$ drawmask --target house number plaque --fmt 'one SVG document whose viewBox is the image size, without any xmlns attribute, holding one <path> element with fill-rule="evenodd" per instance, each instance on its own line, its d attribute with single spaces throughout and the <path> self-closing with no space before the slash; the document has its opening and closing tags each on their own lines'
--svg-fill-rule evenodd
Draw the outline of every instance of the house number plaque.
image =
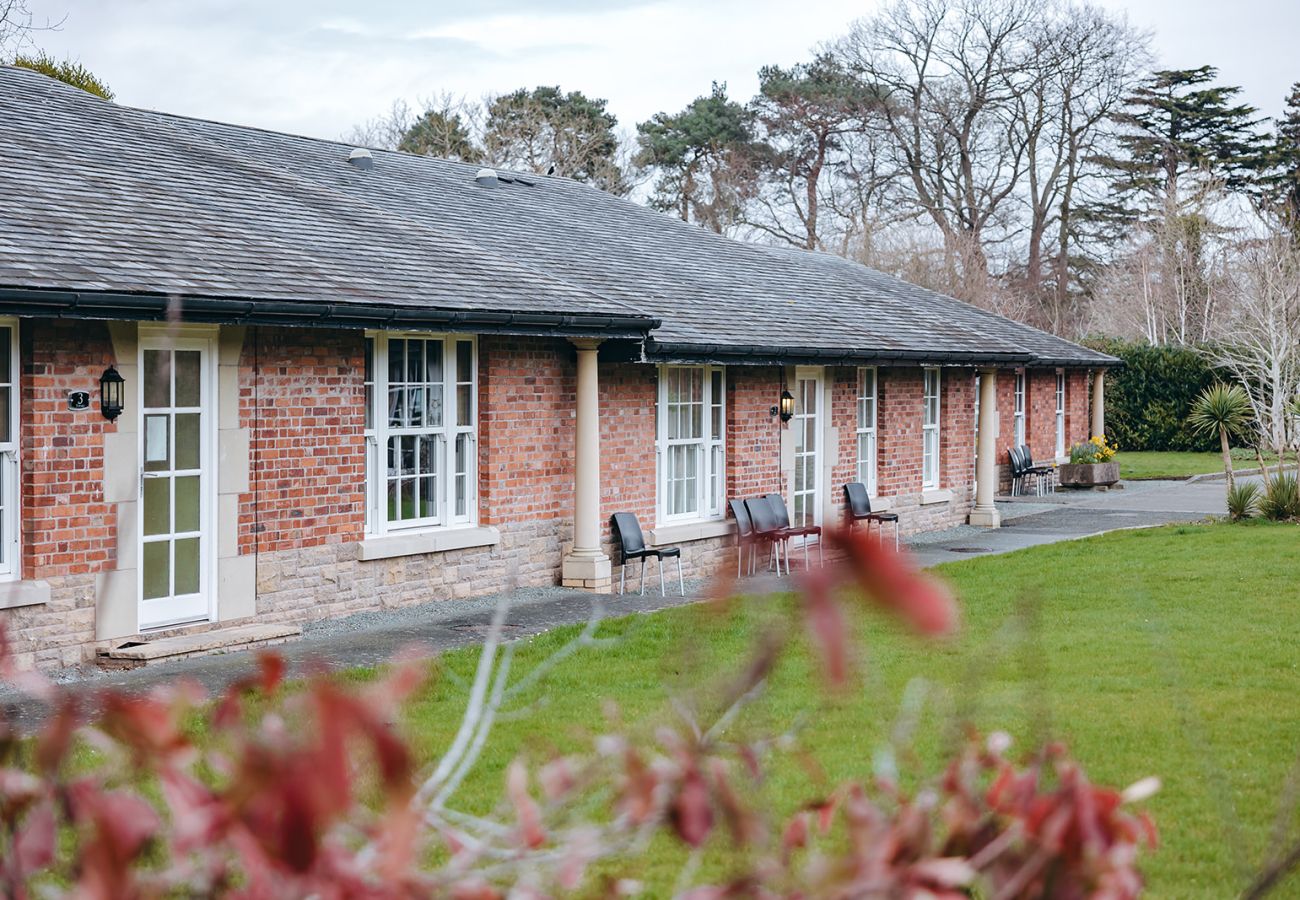
<svg viewBox="0 0 1300 900">
<path fill-rule="evenodd" d="M 90 408 L 90 393 L 86 391 L 69 391 L 67 394 L 67 405 L 69 410 L 84 410 Z"/>
</svg>

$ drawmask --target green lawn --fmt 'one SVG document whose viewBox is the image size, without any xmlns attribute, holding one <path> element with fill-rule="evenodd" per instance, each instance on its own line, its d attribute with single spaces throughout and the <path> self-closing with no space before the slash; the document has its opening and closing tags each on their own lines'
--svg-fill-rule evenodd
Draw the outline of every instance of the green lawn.
<svg viewBox="0 0 1300 900">
<path fill-rule="evenodd" d="M 1153 452 L 1121 451 L 1117 457 L 1121 467 L 1121 477 L 1125 479 L 1141 480 L 1150 479 L 1183 479 L 1194 475 L 1220 472 L 1224 471 L 1221 453 L 1215 452 Z M 1234 469 L 1253 469 L 1259 467 L 1254 451 L 1244 449 L 1234 449 L 1232 453 Z M 1266 454 L 1266 463 L 1276 465 L 1276 455 Z"/>
<path fill-rule="evenodd" d="M 1024 748 L 1034 735 L 1066 738 L 1094 779 L 1121 787 L 1152 773 L 1164 779 L 1164 790 L 1150 803 L 1165 844 L 1145 861 L 1153 897 L 1230 897 L 1243 886 L 1243 870 L 1263 856 L 1283 785 L 1300 748 L 1300 557 L 1295 526 L 1222 524 L 1126 532 L 942 566 L 962 598 L 965 627 L 958 641 L 942 646 L 920 643 L 872 614 L 857 623 L 864 640 L 862 687 L 843 698 L 827 700 L 803 650 L 788 656 L 771 679 L 769 694 L 737 723 L 736 729 L 771 730 L 804 721 L 803 741 L 831 781 L 870 775 L 871 760 L 897 715 L 905 685 L 917 678 L 930 684 L 930 700 L 914 741 L 920 759 L 934 763 L 942 737 L 962 709 L 984 730 L 1007 729 Z M 461 790 L 465 808 L 481 811 L 501 797 L 503 767 L 521 749 L 535 759 L 581 747 L 603 726 L 607 699 L 616 701 L 622 719 L 646 730 L 668 717 L 669 693 L 688 691 L 732 671 L 759 624 L 780 601 L 750 600 L 725 613 L 701 606 L 609 621 L 602 633 L 622 639 L 612 647 L 586 650 L 564 662 L 535 692 L 536 704 L 499 725 L 479 768 Z M 461 678 L 443 677 L 412 710 L 408 725 L 422 753 L 431 757 L 454 733 L 477 652 L 462 651 L 442 656 L 442 664 Z M 662 842 L 618 871 L 647 880 L 655 897 L 668 893 L 682 858 Z M 764 788 L 787 810 L 819 792 L 807 766 L 788 761 Z M 517 655 L 518 672 L 574 633 L 563 628 L 528 642 Z M 726 865 L 721 843 L 705 861 L 705 873 Z"/>
</svg>

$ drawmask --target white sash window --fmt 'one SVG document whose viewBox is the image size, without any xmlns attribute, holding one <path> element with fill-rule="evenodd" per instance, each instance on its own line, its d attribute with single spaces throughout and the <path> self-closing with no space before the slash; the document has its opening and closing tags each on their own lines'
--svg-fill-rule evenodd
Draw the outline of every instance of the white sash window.
<svg viewBox="0 0 1300 900">
<path fill-rule="evenodd" d="M 1026 442 L 1026 399 L 1025 395 L 1026 381 L 1026 374 L 1021 370 L 1015 374 L 1014 405 L 1014 442 L 1016 447 L 1023 446 Z"/>
<path fill-rule="evenodd" d="M 19 405 L 18 324 L 16 319 L 0 319 L 0 580 L 17 579 L 20 575 L 19 555 L 20 551 L 19 534 L 20 508 L 19 483 Z"/>
<path fill-rule="evenodd" d="M 660 369 L 657 411 L 658 459 L 658 519 L 664 521 L 720 517 L 723 513 L 725 489 L 725 377 L 723 368 L 700 366 L 665 366 Z"/>
<path fill-rule="evenodd" d="M 875 497 L 877 488 L 876 439 L 877 413 L 877 369 L 873 367 L 858 368 L 857 421 L 857 480 L 865 485 L 869 494 Z"/>
<path fill-rule="evenodd" d="M 476 343 L 472 337 L 378 332 L 367 336 L 365 384 L 367 408 L 367 530 L 370 534 L 475 524 L 477 508 L 476 486 L 477 380 Z"/>
<path fill-rule="evenodd" d="M 1063 371 L 1057 371 L 1056 376 L 1055 405 L 1055 434 L 1056 442 L 1055 453 L 1056 457 L 1061 457 L 1066 453 L 1065 442 L 1065 375 Z"/>
<path fill-rule="evenodd" d="M 927 367 L 924 371 L 923 407 L 923 440 L 922 487 L 928 489 L 938 488 L 939 480 L 940 444 L 940 369 Z"/>
</svg>

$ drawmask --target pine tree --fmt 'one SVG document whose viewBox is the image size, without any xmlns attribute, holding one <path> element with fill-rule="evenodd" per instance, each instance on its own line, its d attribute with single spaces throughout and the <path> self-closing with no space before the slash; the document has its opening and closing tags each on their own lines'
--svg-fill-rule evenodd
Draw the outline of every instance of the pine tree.
<svg viewBox="0 0 1300 900">
<path fill-rule="evenodd" d="M 1276 132 L 1263 155 L 1261 166 L 1262 171 L 1258 180 L 1258 192 L 1263 205 L 1277 214 L 1300 244 L 1300 81 L 1293 85 L 1286 102 L 1284 114 L 1277 124 Z"/>
<path fill-rule="evenodd" d="M 460 115 L 447 109 L 430 108 L 406 130 L 396 149 L 405 152 L 473 163 L 481 161 L 482 153 L 475 144 Z"/>
</svg>

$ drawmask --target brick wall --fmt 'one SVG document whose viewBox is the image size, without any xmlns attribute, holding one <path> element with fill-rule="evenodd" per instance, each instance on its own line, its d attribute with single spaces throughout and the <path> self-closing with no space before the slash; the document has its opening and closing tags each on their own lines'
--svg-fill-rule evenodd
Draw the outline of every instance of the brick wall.
<svg viewBox="0 0 1300 900">
<path fill-rule="evenodd" d="M 878 374 L 878 431 L 877 446 L 878 496 L 920 493 L 922 478 L 922 434 L 923 376 L 920 368 L 880 368 Z"/>
<path fill-rule="evenodd" d="M 781 467 L 781 437 L 784 426 L 769 410 L 778 403 L 781 391 L 781 369 L 777 367 L 746 367 L 732 366 L 727 371 L 728 399 L 727 408 L 727 498 L 746 498 L 773 492 L 784 493 L 785 487 Z"/>
<path fill-rule="evenodd" d="M 240 498 L 240 553 L 267 552 L 355 540 L 363 536 L 365 516 L 364 341 L 361 332 L 302 328 L 255 327 L 248 330 L 240 362 L 240 426 L 250 429 L 250 492 Z"/>
</svg>

